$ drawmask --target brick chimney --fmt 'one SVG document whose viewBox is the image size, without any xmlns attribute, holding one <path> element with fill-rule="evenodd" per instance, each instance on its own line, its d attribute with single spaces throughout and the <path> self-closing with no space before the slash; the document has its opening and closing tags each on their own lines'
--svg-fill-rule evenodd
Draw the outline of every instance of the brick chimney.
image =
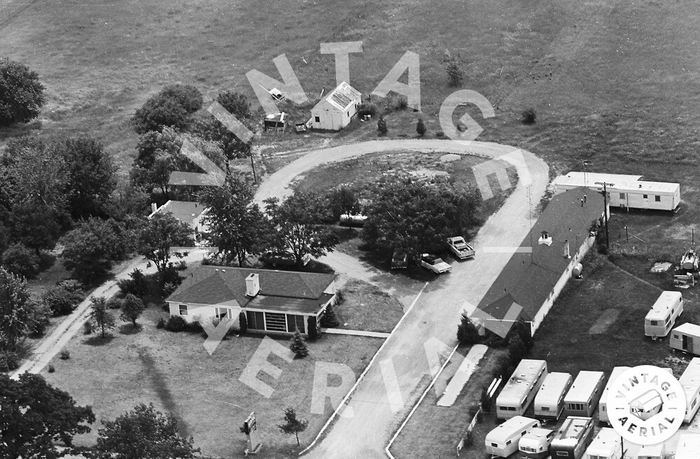
<svg viewBox="0 0 700 459">
<path fill-rule="evenodd" d="M 260 289 L 259 274 L 255 273 L 251 273 L 245 278 L 246 284 L 246 296 L 255 297 L 259 293 Z"/>
</svg>

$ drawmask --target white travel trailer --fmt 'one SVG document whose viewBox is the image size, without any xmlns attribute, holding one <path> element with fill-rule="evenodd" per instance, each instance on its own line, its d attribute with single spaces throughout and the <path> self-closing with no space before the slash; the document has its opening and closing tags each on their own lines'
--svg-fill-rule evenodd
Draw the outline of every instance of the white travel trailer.
<svg viewBox="0 0 700 459">
<path fill-rule="evenodd" d="M 669 346 L 674 349 L 690 353 L 696 355 L 700 355 L 700 325 L 685 323 L 673 329 L 671 335 L 669 342 Z"/>
<path fill-rule="evenodd" d="M 645 335 L 655 339 L 659 337 L 664 337 L 668 334 L 675 324 L 676 319 L 683 313 L 683 302 L 682 293 L 675 291 L 663 291 L 658 298 L 646 316 L 644 325 L 645 331 Z"/>
<path fill-rule="evenodd" d="M 643 445 L 639 446 L 636 452 L 636 456 L 631 456 L 637 459 L 667 459 L 669 456 L 667 452 L 666 443 L 664 442 L 659 444 L 649 445 Z"/>
<path fill-rule="evenodd" d="M 612 428 L 602 428 L 598 433 L 587 449 L 584 455 L 584 459 L 621 459 L 623 454 L 622 447 L 622 440 L 620 435 Z"/>
<path fill-rule="evenodd" d="M 538 390 L 547 374 L 547 366 L 545 360 L 523 359 L 518 365 L 510 378 L 496 399 L 496 415 L 498 419 L 508 419 L 518 415 L 523 415 L 533 400 Z"/>
<path fill-rule="evenodd" d="M 700 358 L 693 358 L 689 363 L 685 370 L 679 379 L 679 381 L 684 390 L 686 398 L 686 413 L 684 419 L 684 423 L 689 423 L 692 421 L 700 406 Z"/>
<path fill-rule="evenodd" d="M 520 439 L 518 448 L 521 454 L 521 458 L 534 459 L 543 459 L 549 456 L 549 448 L 555 433 L 553 430 L 541 428 L 534 428 Z"/>
<path fill-rule="evenodd" d="M 551 372 L 546 376 L 535 397 L 534 402 L 534 414 L 536 418 L 553 419 L 558 419 L 564 408 L 564 398 L 572 383 L 573 379 L 569 373 L 555 372 Z"/>
<path fill-rule="evenodd" d="M 604 389 L 600 400 L 599 407 L 599 420 L 609 424 L 609 419 L 607 411 L 607 399 L 610 387 L 613 383 L 621 374 L 630 369 L 630 367 L 624 366 L 617 366 L 619 367 L 614 367 L 610 374 L 610 376 Z"/>
<path fill-rule="evenodd" d="M 564 411 L 567 416 L 581 416 L 590 417 L 594 412 L 602 394 L 605 383 L 605 374 L 600 371 L 584 371 L 580 371 L 564 399 Z"/>
<path fill-rule="evenodd" d="M 501 424 L 488 433 L 485 438 L 485 443 L 486 453 L 505 458 L 516 452 L 518 449 L 519 440 L 525 435 L 535 428 L 540 427 L 540 422 L 534 419 L 521 416 L 514 416 Z"/>
<path fill-rule="evenodd" d="M 700 434 L 694 433 L 680 433 L 675 455 L 675 459 L 697 459 L 700 455 Z"/>
<path fill-rule="evenodd" d="M 550 446 L 550 453 L 553 458 L 581 459 L 586 449 L 593 439 L 594 429 L 594 423 L 592 418 L 588 417 L 569 416 L 564 422 L 555 435 Z"/>
<path fill-rule="evenodd" d="M 607 182 L 608 200 L 609 206 L 624 208 L 675 211 L 678 207 L 681 200 L 679 183 L 645 181 L 638 175 L 611 174 L 584 172 L 568 172 L 570 173 L 555 178 L 552 183 L 555 195 L 577 187 L 588 187 L 598 191 L 603 191 L 602 183 Z"/>
</svg>

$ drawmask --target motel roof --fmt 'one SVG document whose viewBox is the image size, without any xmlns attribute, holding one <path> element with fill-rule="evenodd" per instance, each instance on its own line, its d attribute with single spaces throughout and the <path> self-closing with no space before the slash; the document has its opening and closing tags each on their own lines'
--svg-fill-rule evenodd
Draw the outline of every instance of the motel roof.
<svg viewBox="0 0 700 459">
<path fill-rule="evenodd" d="M 572 257 L 588 236 L 592 223 L 602 217 L 604 204 L 602 193 L 579 187 L 554 196 L 520 245 L 479 303 L 478 308 L 496 319 L 503 319 L 514 300 L 522 309 L 519 319 L 532 320 L 571 261 L 563 256 L 567 240 Z M 539 245 L 538 240 L 543 230 L 548 233 L 552 241 L 551 245 Z M 580 204 L 585 194 L 585 203 Z"/>
<path fill-rule="evenodd" d="M 285 271 L 204 265 L 195 269 L 185 278 L 180 286 L 165 301 L 177 303 L 191 303 L 203 305 L 229 304 L 234 301 L 242 308 L 289 312 L 314 313 L 333 296 L 329 293 L 325 293 L 336 277 L 332 274 Z M 260 292 L 254 298 L 246 295 L 246 277 L 250 274 L 259 274 Z"/>
</svg>

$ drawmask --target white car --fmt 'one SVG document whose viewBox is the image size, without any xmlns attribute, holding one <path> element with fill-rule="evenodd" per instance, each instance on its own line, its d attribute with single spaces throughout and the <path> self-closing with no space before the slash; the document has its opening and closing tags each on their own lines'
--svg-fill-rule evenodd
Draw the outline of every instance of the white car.
<svg viewBox="0 0 700 459">
<path fill-rule="evenodd" d="M 445 273 L 451 271 L 451 266 L 440 258 L 436 256 L 427 253 L 423 253 L 420 258 L 420 265 L 424 268 L 429 270 L 437 274 Z"/>
<path fill-rule="evenodd" d="M 447 243 L 448 247 L 452 253 L 457 259 L 462 260 L 472 258 L 475 256 L 475 251 L 472 246 L 468 244 L 462 236 L 455 236 L 447 239 Z"/>
</svg>

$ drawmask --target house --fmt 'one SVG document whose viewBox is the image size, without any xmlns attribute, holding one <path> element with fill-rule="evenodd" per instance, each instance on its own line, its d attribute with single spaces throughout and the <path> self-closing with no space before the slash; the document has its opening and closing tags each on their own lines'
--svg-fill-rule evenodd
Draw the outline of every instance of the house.
<svg viewBox="0 0 700 459">
<path fill-rule="evenodd" d="M 527 235 L 481 300 L 472 316 L 485 327 L 494 329 L 505 322 L 520 320 L 529 323 L 533 335 L 548 313 L 559 294 L 574 272 L 574 268 L 578 265 L 595 241 L 591 228 L 604 216 L 604 202 L 602 194 L 579 187 L 554 196 Z M 514 315 L 509 314 L 515 303 L 522 309 Z"/>
<path fill-rule="evenodd" d="M 193 242 L 200 242 L 202 233 L 206 232 L 207 228 L 203 221 L 203 219 L 206 214 L 207 209 L 200 203 L 191 201 L 177 201 L 169 200 L 160 207 L 156 207 L 156 204 L 152 204 L 152 212 L 148 217 L 149 219 L 158 214 L 170 214 L 179 221 L 188 225 L 193 231 Z"/>
<path fill-rule="evenodd" d="M 607 182 L 608 202 L 611 207 L 673 211 L 677 209 L 681 200 L 679 183 L 646 181 L 642 180 L 643 176 L 635 175 L 610 174 L 583 172 L 569 172 L 568 174 L 557 177 L 551 183 L 556 194 L 578 187 L 587 187 L 602 191 L 603 187 L 600 183 Z"/>
<path fill-rule="evenodd" d="M 361 93 L 345 82 L 341 82 L 335 89 L 328 94 L 311 109 L 311 128 L 315 129 L 339 131 L 348 125 L 357 112 L 359 104 L 361 103 Z"/>
<path fill-rule="evenodd" d="M 292 334 L 297 329 L 304 334 L 317 327 L 327 307 L 336 302 L 335 278 L 334 274 L 327 274 L 203 265 L 196 268 L 184 279 L 182 283 L 166 300 L 171 316 L 180 316 L 188 322 L 208 320 L 215 318 L 238 319 L 240 312 L 246 315 L 248 331 L 272 334 Z"/>
</svg>

